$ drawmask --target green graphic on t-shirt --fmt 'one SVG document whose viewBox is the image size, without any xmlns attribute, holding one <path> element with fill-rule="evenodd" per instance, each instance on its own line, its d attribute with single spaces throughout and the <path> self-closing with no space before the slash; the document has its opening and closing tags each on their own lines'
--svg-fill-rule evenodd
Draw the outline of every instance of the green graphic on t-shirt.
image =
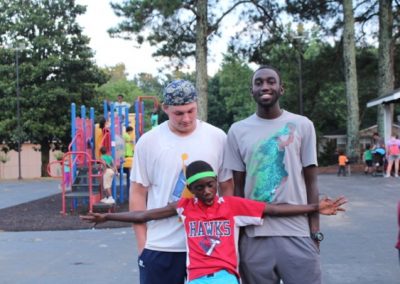
<svg viewBox="0 0 400 284">
<path fill-rule="evenodd" d="M 254 177 L 255 181 L 251 196 L 252 199 L 265 202 L 269 202 L 273 201 L 276 191 L 280 186 L 281 184 L 285 182 L 288 176 L 284 163 L 285 147 L 293 142 L 293 137 L 295 129 L 295 125 L 292 123 L 287 123 L 284 127 L 267 139 L 263 140 L 256 144 L 249 164 L 249 175 Z"/>
</svg>

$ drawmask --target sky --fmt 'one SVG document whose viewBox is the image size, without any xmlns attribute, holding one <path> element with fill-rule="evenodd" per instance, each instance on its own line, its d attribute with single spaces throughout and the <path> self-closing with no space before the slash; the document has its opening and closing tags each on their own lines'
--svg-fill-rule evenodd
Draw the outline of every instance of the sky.
<svg viewBox="0 0 400 284">
<path fill-rule="evenodd" d="M 95 51 L 95 58 L 97 65 L 101 67 L 114 66 L 119 63 L 124 63 L 130 79 L 135 75 L 142 72 L 153 74 L 154 76 L 158 75 L 157 67 L 162 66 L 162 62 L 157 61 L 168 59 L 158 59 L 151 56 L 155 49 L 151 47 L 148 43 L 144 43 L 140 48 L 136 42 L 116 38 L 112 38 L 108 35 L 107 30 L 112 27 L 116 26 L 120 19 L 114 13 L 109 4 L 109 0 L 76 0 L 76 3 L 87 6 L 87 10 L 85 14 L 78 17 L 78 23 L 84 28 L 84 34 L 90 38 L 90 47 Z M 210 52 L 208 63 L 208 71 L 209 75 L 215 74 L 218 70 L 223 54 L 226 50 L 226 40 L 220 40 L 210 46 L 209 50 L 218 52 Z M 188 71 L 195 71 L 195 59 L 188 61 Z"/>
</svg>

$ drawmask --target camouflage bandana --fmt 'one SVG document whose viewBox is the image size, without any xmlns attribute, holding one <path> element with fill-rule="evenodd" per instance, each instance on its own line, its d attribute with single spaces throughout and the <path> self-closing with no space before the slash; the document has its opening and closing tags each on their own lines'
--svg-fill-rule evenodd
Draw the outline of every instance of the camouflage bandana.
<svg viewBox="0 0 400 284">
<path fill-rule="evenodd" d="M 174 80 L 168 84 L 164 90 L 163 97 L 164 95 L 164 105 L 185 105 L 197 101 L 197 94 L 195 88 L 191 82 L 184 80 Z"/>
</svg>

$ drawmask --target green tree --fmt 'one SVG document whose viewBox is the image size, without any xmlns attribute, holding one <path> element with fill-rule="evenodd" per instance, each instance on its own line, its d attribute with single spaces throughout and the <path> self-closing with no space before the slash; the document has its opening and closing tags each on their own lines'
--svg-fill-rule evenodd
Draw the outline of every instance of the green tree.
<svg viewBox="0 0 400 284">
<path fill-rule="evenodd" d="M 136 77 L 135 75 L 134 81 L 139 88 L 143 91 L 144 95 L 149 96 L 156 96 L 161 102 L 162 96 L 164 83 L 161 79 L 150 74 L 144 73 L 139 73 Z"/>
<path fill-rule="evenodd" d="M 103 68 L 101 69 L 110 77 L 109 81 L 127 80 L 127 76 L 128 74 L 126 71 L 126 67 L 124 63 L 119 63 L 114 66 L 111 66 Z"/>
<path fill-rule="evenodd" d="M 355 39 L 355 32 L 353 8 L 353 1 L 349 0 L 337 1 L 315 1 L 311 3 L 300 1 L 287 0 L 287 11 L 298 16 L 303 20 L 312 20 L 325 29 L 327 34 L 336 36 L 342 30 L 343 53 L 344 65 L 343 64 L 346 98 L 347 104 L 347 153 L 350 157 L 358 155 L 359 134 L 359 113 L 358 96 L 357 77 Z M 364 3 L 369 1 L 363 1 Z"/>
<path fill-rule="evenodd" d="M 209 111 L 209 121 L 210 123 L 227 131 L 232 123 L 246 117 L 255 111 L 255 105 L 250 93 L 250 83 L 252 71 L 246 63 L 235 54 L 225 54 L 220 71 L 210 80 L 209 97 L 209 103 L 208 107 Z"/>
<path fill-rule="evenodd" d="M 79 104 L 92 105 L 97 101 L 95 89 L 98 85 L 106 82 L 106 76 L 93 62 L 93 51 L 88 47 L 89 39 L 82 34 L 82 29 L 76 22 L 76 17 L 85 12 L 85 6 L 76 5 L 74 0 L 50 0 L 20 1 L 0 0 L 0 43 L 3 47 L 0 51 L 0 103 L 2 107 L 0 114 L 0 139 L 15 149 L 18 140 L 40 144 L 42 163 L 42 176 L 46 175 L 46 167 L 49 161 L 49 151 L 51 143 L 55 142 L 65 147 L 70 141 L 69 104 L 73 102 Z M 16 105 L 15 48 L 19 43 L 24 43 L 25 49 L 19 51 L 19 72 L 21 119 L 21 131 L 17 131 L 17 122 L 15 113 Z"/>
<path fill-rule="evenodd" d="M 224 100 L 224 98 L 220 96 L 220 91 L 219 93 L 220 85 L 220 80 L 218 72 L 210 80 L 208 86 L 209 86 L 208 99 L 208 122 L 215 126 L 220 128 L 224 130 L 225 132 L 228 131 L 229 127 L 233 121 L 232 114 L 228 112 Z"/>
<path fill-rule="evenodd" d="M 125 79 L 120 79 L 116 80 L 111 80 L 97 88 L 98 93 L 99 91 L 99 96 L 102 100 L 115 101 L 117 100 L 118 95 L 122 94 L 124 96 L 124 100 L 132 105 L 135 100 L 138 96 L 144 96 L 143 91 L 136 85 L 134 81 L 130 81 Z"/>
<path fill-rule="evenodd" d="M 223 98 L 227 109 L 232 115 L 234 121 L 237 121 L 246 117 L 255 112 L 255 104 L 250 92 L 251 82 L 251 76 L 253 72 L 245 62 L 236 56 L 231 54 L 229 54 L 224 56 L 224 57 L 219 74 L 220 88 L 219 90 L 221 99 Z"/>
<path fill-rule="evenodd" d="M 359 157 L 359 125 L 360 127 L 359 118 L 358 91 L 357 71 L 356 64 L 356 51 L 355 44 L 354 25 L 353 4 L 353 0 L 343 0 L 344 27 L 343 28 L 343 46 L 344 66 L 347 106 L 347 137 L 346 152 L 349 157 Z"/>
<path fill-rule="evenodd" d="M 131 34 L 136 35 L 136 40 L 140 45 L 145 41 L 158 48 L 153 56 L 165 56 L 171 58 L 180 67 L 188 57 L 195 56 L 196 68 L 196 86 L 199 96 L 199 115 L 203 120 L 207 120 L 207 100 L 208 82 L 207 67 L 208 43 L 215 37 L 219 36 L 222 21 L 230 14 L 239 11 L 241 24 L 245 26 L 237 38 L 246 33 L 256 30 L 257 35 L 248 37 L 253 42 L 257 42 L 266 34 L 264 30 L 267 26 L 267 33 L 276 29 L 275 18 L 276 4 L 265 0 L 220 1 L 202 0 L 172 0 L 168 1 L 148 0 L 132 0 L 121 3 L 111 3 L 117 16 L 123 17 L 123 21 L 116 27 L 109 30 L 112 35 L 131 40 Z M 254 22 L 261 23 L 255 26 Z M 235 11 L 240 6 L 241 10 Z"/>
<path fill-rule="evenodd" d="M 379 37 L 378 80 L 378 96 L 384 96 L 391 92 L 394 88 L 394 66 L 393 64 L 394 60 L 393 23 L 392 1 L 388 0 L 379 0 Z M 378 127 L 379 131 L 383 137 L 387 138 L 388 135 L 384 136 L 384 132 L 391 131 L 391 127 L 383 132 L 384 126 L 384 108 L 381 104 L 378 108 Z M 393 116 L 393 108 L 390 108 L 391 114 Z"/>
</svg>

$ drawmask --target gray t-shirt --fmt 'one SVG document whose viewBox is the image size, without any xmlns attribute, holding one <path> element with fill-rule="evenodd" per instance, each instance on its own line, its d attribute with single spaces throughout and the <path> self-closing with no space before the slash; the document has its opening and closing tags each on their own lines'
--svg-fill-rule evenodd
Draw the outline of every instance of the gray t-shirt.
<svg viewBox="0 0 400 284">
<path fill-rule="evenodd" d="M 272 203 L 307 204 L 307 196 L 303 172 L 303 168 L 312 165 L 317 165 L 316 142 L 315 130 L 312 122 L 306 117 L 284 111 L 279 117 L 271 120 L 260 118 L 255 114 L 232 125 L 228 133 L 227 145 L 224 156 L 224 168 L 236 171 L 246 172 L 245 191 L 245 198 Z M 309 228 L 307 215 L 290 217 L 266 217 L 263 225 L 247 227 L 246 232 L 250 237 L 257 236 L 309 236 Z"/>
</svg>

